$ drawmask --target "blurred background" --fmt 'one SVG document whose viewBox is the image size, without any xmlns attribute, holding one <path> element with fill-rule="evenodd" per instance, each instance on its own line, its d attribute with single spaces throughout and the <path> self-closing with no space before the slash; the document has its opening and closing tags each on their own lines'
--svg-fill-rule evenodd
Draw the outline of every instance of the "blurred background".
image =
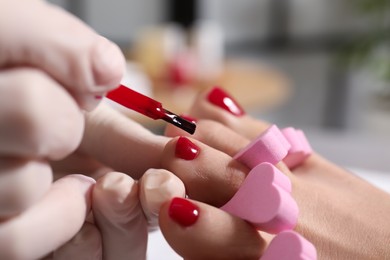
<svg viewBox="0 0 390 260">
<path fill-rule="evenodd" d="M 103 35 L 120 45 L 129 60 L 128 80 L 133 86 L 142 87 L 141 91 L 162 100 L 168 98 L 180 101 L 167 101 L 174 111 L 179 113 L 188 102 L 184 97 L 195 96 L 188 86 L 200 89 L 220 83 L 240 101 L 250 114 L 276 123 L 282 127 L 291 125 L 305 130 L 315 150 L 341 165 L 354 169 L 369 170 L 373 173 L 390 172 L 390 32 L 390 2 L 386 0 L 245 0 L 238 1 L 220 0 L 195 1 L 191 0 L 117 0 L 113 1 L 97 0 L 50 0 L 75 14 Z"/>
</svg>

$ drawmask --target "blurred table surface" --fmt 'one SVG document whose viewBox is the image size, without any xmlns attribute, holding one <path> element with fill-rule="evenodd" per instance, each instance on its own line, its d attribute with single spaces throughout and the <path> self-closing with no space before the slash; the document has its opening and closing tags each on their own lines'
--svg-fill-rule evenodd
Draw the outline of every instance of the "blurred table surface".
<svg viewBox="0 0 390 260">
<path fill-rule="evenodd" d="M 289 96 L 291 91 L 288 79 L 279 71 L 275 69 L 258 62 L 243 60 L 228 60 L 220 77 L 213 82 L 206 84 L 198 84 L 193 86 L 172 88 L 174 87 L 164 86 L 164 83 L 154 83 L 153 93 L 152 97 L 162 103 L 163 107 L 177 114 L 187 113 L 190 107 L 197 94 L 203 90 L 215 86 L 221 87 L 229 93 L 248 111 L 252 110 L 261 111 L 268 110 L 281 104 L 286 101 Z M 166 123 L 161 120 L 153 120 L 132 111 L 125 113 L 130 117 L 149 128 L 160 127 Z"/>
</svg>

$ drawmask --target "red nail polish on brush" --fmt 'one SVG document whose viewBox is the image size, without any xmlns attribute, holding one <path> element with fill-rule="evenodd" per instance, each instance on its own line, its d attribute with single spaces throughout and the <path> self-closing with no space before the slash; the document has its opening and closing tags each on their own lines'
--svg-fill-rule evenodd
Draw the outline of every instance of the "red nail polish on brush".
<svg viewBox="0 0 390 260">
<path fill-rule="evenodd" d="M 171 219 L 172 219 L 177 223 L 184 227 L 187 227 L 193 225 L 197 220 L 199 216 L 199 208 L 188 200 L 181 198 L 173 198 L 170 204 L 168 213 Z"/>
<path fill-rule="evenodd" d="M 197 146 L 188 139 L 189 138 L 183 137 L 179 137 L 179 138 L 176 144 L 175 153 L 176 157 L 186 160 L 191 160 L 195 159 L 198 156 L 200 148 Z"/>
<path fill-rule="evenodd" d="M 236 116 L 241 116 L 245 114 L 244 110 L 241 107 L 237 102 L 224 91 L 220 88 L 218 87 L 214 87 L 209 94 L 208 97 L 209 102 L 227 111 Z"/>
</svg>

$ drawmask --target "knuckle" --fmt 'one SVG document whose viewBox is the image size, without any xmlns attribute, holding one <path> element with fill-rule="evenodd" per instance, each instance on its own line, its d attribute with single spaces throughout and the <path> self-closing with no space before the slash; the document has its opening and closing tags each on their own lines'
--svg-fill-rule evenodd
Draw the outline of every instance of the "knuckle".
<svg viewBox="0 0 390 260">
<path fill-rule="evenodd" d="M 119 223 L 126 223 L 141 216 L 142 212 L 139 201 L 138 192 L 138 184 L 129 176 L 123 173 L 117 172 L 110 172 L 98 180 L 93 191 L 93 210 L 99 215 L 103 215 L 107 218 L 109 218 L 113 221 Z"/>
<path fill-rule="evenodd" d="M 117 172 L 109 172 L 99 179 L 96 184 L 94 191 L 100 193 L 104 199 L 112 200 L 111 199 L 117 203 L 122 203 L 124 199 L 131 200 L 138 199 L 138 192 L 131 192 L 136 186 L 136 182 L 129 176 L 123 173 Z"/>
<path fill-rule="evenodd" d="M 14 105 L 7 117 L 10 119 L 11 126 L 16 132 L 16 136 L 19 137 L 18 142 L 22 142 L 25 148 L 27 153 L 42 157 L 48 157 L 52 159 L 59 159 L 67 155 L 76 149 L 81 140 L 84 127 L 84 122 L 82 114 L 75 102 L 65 90 L 43 72 L 33 69 L 27 69 L 25 70 L 19 70 L 17 75 L 11 78 L 12 89 L 10 95 L 17 98 L 18 104 Z"/>
</svg>

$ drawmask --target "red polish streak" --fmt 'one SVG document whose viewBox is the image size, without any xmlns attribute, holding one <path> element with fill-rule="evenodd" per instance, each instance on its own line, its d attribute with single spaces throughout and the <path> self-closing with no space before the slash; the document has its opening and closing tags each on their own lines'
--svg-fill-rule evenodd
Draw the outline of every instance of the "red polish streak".
<svg viewBox="0 0 390 260">
<path fill-rule="evenodd" d="M 245 114 L 244 110 L 241 107 L 236 101 L 220 88 L 218 87 L 214 87 L 212 91 L 210 92 L 208 96 L 208 100 L 215 105 L 229 112 L 234 115 L 239 116 L 241 116 Z"/>
<path fill-rule="evenodd" d="M 199 216 L 199 208 L 188 200 L 181 198 L 173 198 L 170 204 L 168 213 L 171 219 L 175 220 L 174 221 L 182 226 L 187 227 L 193 225 L 197 220 Z"/>
<path fill-rule="evenodd" d="M 155 120 L 161 119 L 178 127 L 192 134 L 195 132 L 196 126 L 193 122 L 190 122 L 163 108 L 161 103 L 126 87 L 121 84 L 119 87 L 109 92 L 106 97 L 130 109 L 140 113 L 151 118 Z"/>
<path fill-rule="evenodd" d="M 176 145 L 175 153 L 176 157 L 186 160 L 191 160 L 195 159 L 198 156 L 200 148 L 197 146 L 188 139 L 189 138 L 184 137 L 180 137 L 177 142 Z"/>
</svg>

